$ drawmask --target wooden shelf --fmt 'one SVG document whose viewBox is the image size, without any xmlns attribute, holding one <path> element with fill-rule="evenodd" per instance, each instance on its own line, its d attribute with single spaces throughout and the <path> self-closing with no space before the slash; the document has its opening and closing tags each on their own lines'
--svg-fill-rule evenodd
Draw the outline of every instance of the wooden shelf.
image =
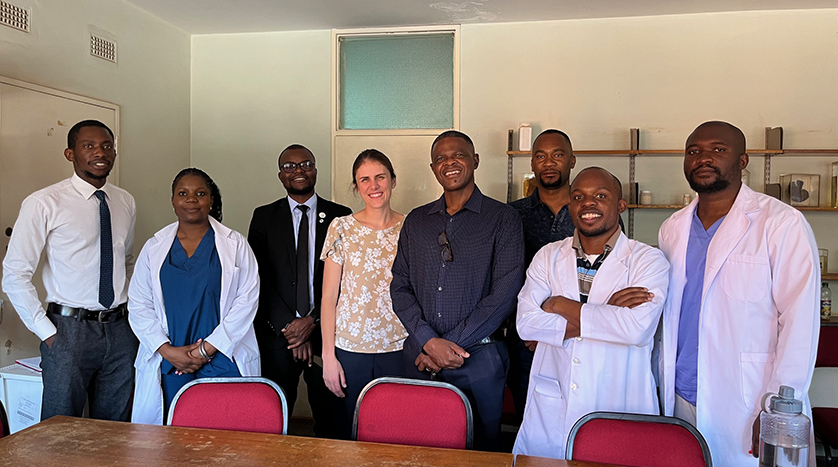
<svg viewBox="0 0 838 467">
<path fill-rule="evenodd" d="M 830 273 L 822 274 L 821 276 L 822 280 L 831 281 L 838 281 L 838 272 L 834 273 Z"/>
<path fill-rule="evenodd" d="M 801 211 L 828 212 L 838 213 L 838 209 L 826 206 L 815 206 L 811 207 L 805 206 L 792 206 Z"/>
<path fill-rule="evenodd" d="M 573 150 L 574 155 L 624 156 L 629 156 L 633 155 L 637 156 L 676 155 L 684 155 L 684 149 L 666 150 L 634 150 L 627 149 L 623 150 Z M 819 150 L 815 149 L 809 150 L 787 150 L 765 149 L 753 149 L 745 151 L 749 154 L 754 155 L 771 155 L 796 154 L 838 154 L 838 150 Z M 531 151 L 507 151 L 506 154 L 513 157 L 522 156 L 531 156 Z"/>
<path fill-rule="evenodd" d="M 646 205 L 628 204 L 627 207 L 629 209 L 664 209 L 677 210 L 686 206 L 684 205 Z"/>
</svg>

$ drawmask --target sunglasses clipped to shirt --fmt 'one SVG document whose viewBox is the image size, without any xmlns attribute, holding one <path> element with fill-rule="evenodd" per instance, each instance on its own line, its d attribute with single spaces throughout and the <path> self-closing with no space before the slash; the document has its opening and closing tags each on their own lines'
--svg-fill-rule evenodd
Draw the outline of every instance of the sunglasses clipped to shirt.
<svg viewBox="0 0 838 467">
<path fill-rule="evenodd" d="M 311 171 L 315 166 L 315 161 L 304 161 L 299 163 L 291 162 L 287 162 L 280 165 L 281 171 L 288 173 L 294 173 L 298 167 L 306 172 Z"/>
<path fill-rule="evenodd" d="M 438 243 L 441 248 L 441 257 L 443 262 L 453 262 L 453 254 L 451 246 L 445 231 L 442 231 L 438 237 Z"/>
</svg>

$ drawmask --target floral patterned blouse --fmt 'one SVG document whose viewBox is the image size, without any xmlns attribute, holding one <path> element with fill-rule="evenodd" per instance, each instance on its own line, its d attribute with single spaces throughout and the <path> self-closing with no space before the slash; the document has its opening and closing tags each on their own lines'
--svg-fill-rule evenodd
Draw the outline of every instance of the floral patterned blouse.
<svg viewBox="0 0 838 467">
<path fill-rule="evenodd" d="M 392 277 L 391 269 L 396 253 L 399 234 L 403 224 L 403 219 L 391 227 L 381 230 L 372 229 L 360 223 L 351 215 L 335 218 L 330 225 L 320 259 L 331 258 L 334 262 L 343 266 L 339 297 L 336 310 L 336 333 L 335 346 L 343 350 L 361 353 L 382 353 L 402 350 L 403 344 L 408 333 L 393 310 L 390 292 Z"/>
</svg>

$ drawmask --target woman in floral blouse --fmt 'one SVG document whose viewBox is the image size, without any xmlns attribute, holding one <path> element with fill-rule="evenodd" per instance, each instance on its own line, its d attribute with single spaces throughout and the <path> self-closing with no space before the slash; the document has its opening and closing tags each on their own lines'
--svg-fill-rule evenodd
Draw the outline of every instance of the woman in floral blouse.
<svg viewBox="0 0 838 467">
<path fill-rule="evenodd" d="M 353 165 L 353 187 L 365 203 L 364 209 L 354 214 L 334 219 L 329 228 L 320 259 L 325 261 L 321 309 L 322 353 L 325 384 L 334 394 L 343 399 L 345 411 L 336 415 L 344 437 L 349 438 L 356 401 L 363 387 L 375 378 L 386 376 L 402 376 L 404 368 L 402 349 L 407 332 L 393 311 L 389 289 L 392 278 L 391 267 L 396 254 L 398 239 L 405 215 L 391 210 L 390 203 L 392 191 L 396 184 L 396 177 L 390 160 L 378 150 L 368 149 L 358 155 Z"/>
</svg>

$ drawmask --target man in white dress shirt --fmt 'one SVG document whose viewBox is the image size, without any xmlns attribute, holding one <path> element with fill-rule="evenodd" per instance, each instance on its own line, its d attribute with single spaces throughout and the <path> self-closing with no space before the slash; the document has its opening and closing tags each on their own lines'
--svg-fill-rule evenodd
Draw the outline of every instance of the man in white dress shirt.
<svg viewBox="0 0 838 467">
<path fill-rule="evenodd" d="M 651 414 L 658 414 L 658 404 L 651 362 L 654 335 L 661 315 L 667 290 L 669 265 L 660 251 L 642 243 L 629 239 L 620 230 L 619 217 L 626 207 L 619 180 L 602 168 L 588 168 L 578 174 L 570 188 L 569 213 L 576 229 L 574 236 L 545 246 L 535 256 L 528 270 L 525 284 L 518 297 L 517 326 L 521 339 L 538 341 L 532 368 L 523 422 L 516 440 L 514 453 L 564 459 L 568 432 L 579 418 L 592 411 L 608 411 Z"/>
<path fill-rule="evenodd" d="M 139 344 L 126 319 L 128 278 L 133 265 L 133 234 L 135 222 L 135 201 L 129 193 L 106 182 L 116 157 L 113 132 L 100 121 L 86 120 L 75 124 L 68 133 L 68 146 L 64 153 L 65 158 L 73 163 L 74 173 L 70 178 L 35 192 L 23 200 L 3 264 L 2 287 L 26 326 L 42 340 L 41 349 L 44 388 L 41 420 L 57 415 L 81 416 L 87 400 L 91 418 L 127 421 L 134 378 L 133 364 Z M 43 276 L 47 305 L 42 304 L 32 281 L 43 250 L 46 254 Z"/>
</svg>

